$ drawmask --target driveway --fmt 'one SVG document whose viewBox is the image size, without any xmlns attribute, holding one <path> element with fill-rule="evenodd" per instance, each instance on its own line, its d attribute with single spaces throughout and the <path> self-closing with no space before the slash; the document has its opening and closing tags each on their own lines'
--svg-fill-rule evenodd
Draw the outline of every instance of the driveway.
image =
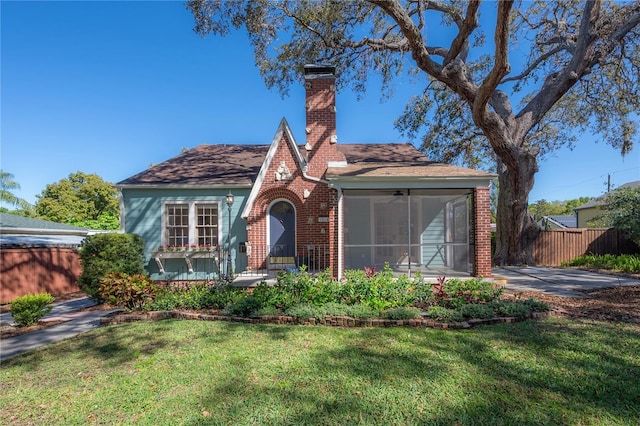
<svg viewBox="0 0 640 426">
<path fill-rule="evenodd" d="M 582 297 L 586 296 L 580 291 L 608 287 L 640 285 L 640 280 L 636 279 L 579 270 L 543 267 L 522 267 L 508 266 L 493 269 L 494 278 L 503 277 L 507 279 L 507 288 L 513 290 L 528 291 L 532 290 L 545 292 L 551 294 L 564 297 Z"/>
</svg>

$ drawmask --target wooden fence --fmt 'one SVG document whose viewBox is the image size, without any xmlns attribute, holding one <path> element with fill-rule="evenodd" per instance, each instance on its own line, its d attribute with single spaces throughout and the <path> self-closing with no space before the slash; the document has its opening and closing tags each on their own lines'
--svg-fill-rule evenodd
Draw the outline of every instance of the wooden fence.
<svg viewBox="0 0 640 426">
<path fill-rule="evenodd" d="M 47 292 L 53 295 L 65 294 L 80 291 L 76 283 L 81 273 L 81 266 L 77 249 L 71 248 L 39 247 L 41 248 L 3 248 L 0 252 L 0 303 L 7 303 L 20 296 L 30 293 L 36 293 Z"/>
<path fill-rule="evenodd" d="M 534 262 L 539 266 L 558 266 L 563 262 L 571 260 L 581 255 L 590 254 L 602 255 L 607 254 L 631 254 L 640 252 L 640 248 L 631 241 L 621 236 L 619 232 L 612 228 L 605 229 L 575 228 L 574 229 L 552 230 L 543 230 L 534 243 L 533 250 Z"/>
</svg>

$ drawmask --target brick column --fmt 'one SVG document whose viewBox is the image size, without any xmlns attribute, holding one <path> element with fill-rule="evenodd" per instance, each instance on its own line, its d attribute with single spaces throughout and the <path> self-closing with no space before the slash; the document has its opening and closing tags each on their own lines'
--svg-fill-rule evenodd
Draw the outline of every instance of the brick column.
<svg viewBox="0 0 640 426">
<path fill-rule="evenodd" d="M 490 196 L 489 187 L 478 187 L 473 190 L 473 228 L 475 244 L 474 259 L 474 267 L 473 276 L 491 277 L 492 273 L 491 264 L 491 250 L 490 205 Z"/>
</svg>

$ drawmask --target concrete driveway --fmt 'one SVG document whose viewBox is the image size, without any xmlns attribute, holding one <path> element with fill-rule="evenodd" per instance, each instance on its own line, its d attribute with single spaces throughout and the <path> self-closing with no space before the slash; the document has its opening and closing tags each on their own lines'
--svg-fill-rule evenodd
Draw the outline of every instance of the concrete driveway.
<svg viewBox="0 0 640 426">
<path fill-rule="evenodd" d="M 583 290 L 620 286 L 640 285 L 640 280 L 636 279 L 579 270 L 543 267 L 522 267 L 509 266 L 493 269 L 494 278 L 503 277 L 507 279 L 507 289 L 527 291 L 534 290 L 565 297 L 584 297 Z"/>
</svg>

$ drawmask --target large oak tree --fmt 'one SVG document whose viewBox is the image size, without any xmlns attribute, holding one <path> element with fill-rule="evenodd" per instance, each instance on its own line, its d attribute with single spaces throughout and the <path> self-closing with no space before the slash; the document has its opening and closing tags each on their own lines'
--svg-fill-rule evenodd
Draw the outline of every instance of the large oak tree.
<svg viewBox="0 0 640 426">
<path fill-rule="evenodd" d="M 357 1 L 192 0 L 186 3 L 195 18 L 195 30 L 200 34 L 226 35 L 233 29 L 246 28 L 255 53 L 255 61 L 268 87 L 286 94 L 290 84 L 301 79 L 303 64 L 325 62 L 337 66 L 341 83 L 349 82 L 356 91 L 364 91 L 368 76 L 381 75 L 384 94 L 398 76 L 412 75 L 423 80 L 423 89 L 409 103 L 397 122 L 397 127 L 412 136 L 422 135 L 422 150 L 433 159 L 479 167 L 492 164 L 499 176 L 499 188 L 495 264 L 533 263 L 529 247 L 539 230 L 526 209 L 540 158 L 562 146 L 578 143 L 579 134 L 588 130 L 600 134 L 605 141 L 625 154 L 631 149 L 636 133 L 635 113 L 640 109 L 640 1 L 622 2 L 571 0 L 549 1 L 502 1 L 483 4 L 479 1 L 383 0 Z"/>
</svg>

